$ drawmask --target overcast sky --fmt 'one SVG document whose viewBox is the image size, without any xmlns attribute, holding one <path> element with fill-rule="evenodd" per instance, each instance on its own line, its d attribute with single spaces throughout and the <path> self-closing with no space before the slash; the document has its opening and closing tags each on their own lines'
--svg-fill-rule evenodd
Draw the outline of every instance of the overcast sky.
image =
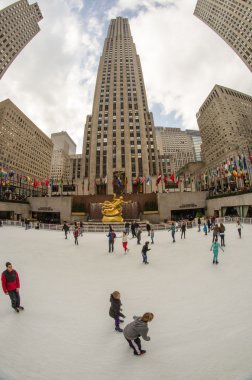
<svg viewBox="0 0 252 380">
<path fill-rule="evenodd" d="M 44 18 L 39 24 L 41 30 L 19 55 L 8 69 L 0 82 L 0 101 L 9 98 L 42 130 L 49 135 L 62 130 L 67 131 L 77 145 L 77 152 L 81 153 L 84 128 L 86 116 L 91 113 L 98 65 L 110 19 L 119 16 L 128 17 L 134 42 L 141 60 L 149 107 L 153 113 L 156 126 L 179 127 L 183 129 L 197 129 L 196 113 L 216 83 L 252 95 L 252 86 L 251 73 L 242 61 L 218 35 L 192 14 L 197 0 L 37 0 Z M 0 0 L 1 9 L 14 2 L 13 0 Z"/>
</svg>

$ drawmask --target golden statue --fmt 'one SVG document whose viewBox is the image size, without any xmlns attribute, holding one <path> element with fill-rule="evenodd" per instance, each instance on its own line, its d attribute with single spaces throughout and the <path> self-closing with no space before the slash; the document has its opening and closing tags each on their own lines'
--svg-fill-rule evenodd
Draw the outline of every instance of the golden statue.
<svg viewBox="0 0 252 380">
<path fill-rule="evenodd" d="M 122 211 L 122 204 L 130 203 L 123 200 L 123 195 L 118 198 L 116 198 L 116 194 L 113 194 L 114 196 L 112 201 L 104 201 L 103 203 L 99 203 L 102 205 L 102 213 L 103 215 L 102 222 L 123 222 Z"/>
</svg>

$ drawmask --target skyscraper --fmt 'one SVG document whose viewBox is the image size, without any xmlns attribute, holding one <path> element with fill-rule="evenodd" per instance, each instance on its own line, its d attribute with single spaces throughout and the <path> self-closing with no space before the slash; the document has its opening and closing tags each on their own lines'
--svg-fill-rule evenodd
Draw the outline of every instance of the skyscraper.
<svg viewBox="0 0 252 380">
<path fill-rule="evenodd" d="M 202 140 L 202 150 L 203 156 L 207 165 L 216 164 L 234 155 L 247 153 L 252 146 L 252 97 L 237 91 L 216 84 L 197 114 L 197 120 Z"/>
<path fill-rule="evenodd" d="M 156 176 L 158 169 L 158 161 L 153 116 L 149 111 L 140 59 L 137 54 L 135 45 L 132 38 L 129 24 L 126 18 L 119 17 L 111 20 L 99 65 L 93 105 L 92 115 L 87 116 L 84 136 L 83 151 L 83 165 L 84 175 L 89 181 L 89 192 L 93 194 L 97 193 L 130 192 L 135 191 L 133 181 L 140 177 L 144 178 Z"/>
<path fill-rule="evenodd" d="M 190 130 L 189 129 L 185 130 L 185 132 L 192 137 L 193 147 L 195 155 L 195 161 L 202 161 L 201 147 L 202 141 L 199 130 Z"/>
<path fill-rule="evenodd" d="M 37 23 L 43 18 L 41 12 L 37 3 L 30 5 L 27 0 L 20 0 L 5 8 L 0 11 L 0 80 L 7 69 L 20 52 L 34 36 L 38 33 L 40 29 Z"/>
<path fill-rule="evenodd" d="M 174 168 L 176 172 L 185 165 L 189 162 L 193 162 L 196 161 L 194 150 L 192 136 L 183 131 L 179 128 L 159 127 L 155 128 L 157 139 L 157 145 L 159 150 L 161 154 L 165 154 L 169 156 L 173 160 L 174 164 Z"/>
<path fill-rule="evenodd" d="M 223 38 L 239 56 L 252 72 L 252 32 L 251 28 L 252 18 L 252 0 L 247 0 L 198 0 L 195 8 L 194 15 L 196 16 L 204 22 Z"/>
</svg>

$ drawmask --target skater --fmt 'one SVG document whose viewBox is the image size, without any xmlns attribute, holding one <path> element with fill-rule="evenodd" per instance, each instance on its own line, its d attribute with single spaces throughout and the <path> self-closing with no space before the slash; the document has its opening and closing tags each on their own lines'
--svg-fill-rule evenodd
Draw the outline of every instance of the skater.
<svg viewBox="0 0 252 380">
<path fill-rule="evenodd" d="M 124 331 L 123 329 L 124 336 L 127 341 L 129 345 L 133 350 L 134 351 L 134 355 L 141 355 L 146 353 L 146 351 L 141 349 L 141 342 L 140 337 L 141 337 L 146 341 L 150 341 L 150 337 L 146 334 L 148 334 L 148 322 L 152 321 L 154 317 L 153 313 L 147 312 L 141 317 L 133 316 L 134 321 L 125 326 Z"/>
<path fill-rule="evenodd" d="M 186 225 L 185 221 L 183 221 L 181 227 L 181 240 L 184 234 L 184 239 L 185 239 Z"/>
<path fill-rule="evenodd" d="M 218 242 L 218 238 L 216 236 L 215 239 L 213 243 L 212 244 L 210 251 L 213 251 L 214 256 L 213 257 L 213 264 L 218 264 L 219 262 L 218 263 L 218 258 L 219 248 L 224 252 L 223 248 L 221 246 Z"/>
<path fill-rule="evenodd" d="M 154 230 L 152 226 L 150 233 L 151 240 L 151 244 L 154 244 Z"/>
<path fill-rule="evenodd" d="M 202 218 L 198 217 L 198 232 L 202 231 L 201 230 L 201 219 Z"/>
<path fill-rule="evenodd" d="M 120 312 L 122 311 L 121 306 L 122 306 L 120 298 L 120 293 L 117 291 L 115 291 L 111 294 L 110 299 L 111 305 L 110 307 L 109 314 L 115 321 L 115 331 L 122 332 L 124 331 L 120 328 L 120 323 L 123 323 L 124 321 L 120 319 L 120 317 L 125 318 L 125 315 Z"/>
<path fill-rule="evenodd" d="M 207 220 L 208 229 L 208 233 L 210 233 L 211 227 L 211 221 L 209 217 Z"/>
<path fill-rule="evenodd" d="M 128 236 L 129 234 L 129 229 L 130 225 L 129 222 L 126 222 L 125 225 L 125 231 Z"/>
<path fill-rule="evenodd" d="M 76 226 L 73 232 L 74 237 L 75 241 L 75 245 L 78 245 L 78 241 L 79 231 L 77 226 Z"/>
<path fill-rule="evenodd" d="M 20 294 L 19 296 L 20 283 L 18 273 L 12 268 L 12 264 L 9 262 L 6 263 L 6 268 L 7 268 L 2 274 L 1 280 L 2 282 L 2 286 L 4 293 L 10 297 L 12 306 L 16 312 L 19 312 L 19 310 L 24 310 L 24 306 L 20 306 Z"/>
<path fill-rule="evenodd" d="M 127 247 L 128 241 L 127 235 L 125 231 L 123 233 L 122 239 L 122 243 L 125 255 L 128 251 L 129 251 Z"/>
<path fill-rule="evenodd" d="M 112 227 L 111 226 L 111 231 L 108 232 L 110 233 L 106 236 L 109 238 L 109 253 L 112 252 L 114 252 L 114 241 L 116 237 L 116 235 Z"/>
<path fill-rule="evenodd" d="M 149 262 L 147 260 L 147 251 L 151 250 L 150 249 L 149 247 L 148 249 L 149 243 L 150 242 L 145 242 L 144 247 L 143 245 L 142 251 L 143 263 L 145 264 L 149 264 Z"/>
<path fill-rule="evenodd" d="M 203 229 L 204 232 L 207 237 L 207 231 L 208 231 L 206 222 L 204 222 Z"/>
<path fill-rule="evenodd" d="M 137 244 L 140 244 L 141 240 L 142 229 L 139 227 L 137 231 Z"/>
<path fill-rule="evenodd" d="M 213 230 L 213 238 L 212 242 L 215 242 L 213 241 L 217 238 L 218 241 L 219 228 L 217 223 L 216 225 L 215 223 Z"/>
<path fill-rule="evenodd" d="M 241 237 L 241 228 L 243 228 L 243 227 L 238 219 L 237 222 L 236 226 L 240 239 Z"/>
<path fill-rule="evenodd" d="M 149 223 L 146 223 L 146 229 L 148 233 L 148 236 L 150 236 L 151 227 Z"/>
<path fill-rule="evenodd" d="M 84 230 L 84 226 L 82 221 L 80 221 L 80 235 L 82 238 Z"/>
<path fill-rule="evenodd" d="M 136 237 L 135 226 L 135 221 L 131 223 L 131 228 L 132 238 Z"/>
<path fill-rule="evenodd" d="M 66 223 L 65 221 L 62 229 L 62 232 L 64 229 L 65 235 L 65 239 L 67 239 L 67 235 L 69 230 L 69 227 Z"/>
<path fill-rule="evenodd" d="M 173 240 L 173 244 L 175 241 L 175 237 L 176 227 L 173 221 L 170 229 L 168 229 L 168 232 L 171 231 L 172 238 Z"/>
<path fill-rule="evenodd" d="M 225 227 L 222 222 L 221 224 L 220 222 L 219 233 L 221 240 L 221 246 L 224 246 L 225 248 L 225 243 L 224 239 L 225 233 Z"/>
</svg>

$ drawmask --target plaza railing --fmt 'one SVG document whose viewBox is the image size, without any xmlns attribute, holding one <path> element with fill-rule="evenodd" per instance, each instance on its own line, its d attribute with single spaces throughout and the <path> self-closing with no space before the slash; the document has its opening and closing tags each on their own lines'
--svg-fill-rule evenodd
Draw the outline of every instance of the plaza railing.
<svg viewBox="0 0 252 380">
<path fill-rule="evenodd" d="M 83 232 L 102 232 L 107 233 L 110 227 L 101 223 L 94 224 L 90 223 L 83 223 Z M 62 231 L 63 225 L 55 224 L 39 223 L 39 229 L 42 230 L 58 231 Z M 153 224 L 151 225 L 154 230 L 158 231 L 165 230 L 169 230 L 171 226 L 171 222 L 165 223 Z M 12 226 L 21 227 L 25 228 L 25 222 L 19 221 L 4 220 L 2 223 L 3 226 Z M 216 218 L 216 223 L 221 223 L 225 224 L 230 223 L 236 223 L 238 219 L 237 217 L 224 217 L 222 218 Z M 113 225 L 114 232 L 121 232 L 125 230 L 124 225 Z M 238 218 L 242 224 L 252 224 L 252 218 Z M 36 229 L 37 225 L 37 222 L 30 222 L 27 229 Z M 188 223 L 187 228 L 191 228 L 197 226 L 197 220 Z M 139 222 L 139 224 L 143 231 L 147 230 L 146 229 L 146 224 Z M 74 225 L 70 225 L 70 229 L 74 230 Z M 180 229 L 180 225 L 178 228 Z"/>
</svg>

